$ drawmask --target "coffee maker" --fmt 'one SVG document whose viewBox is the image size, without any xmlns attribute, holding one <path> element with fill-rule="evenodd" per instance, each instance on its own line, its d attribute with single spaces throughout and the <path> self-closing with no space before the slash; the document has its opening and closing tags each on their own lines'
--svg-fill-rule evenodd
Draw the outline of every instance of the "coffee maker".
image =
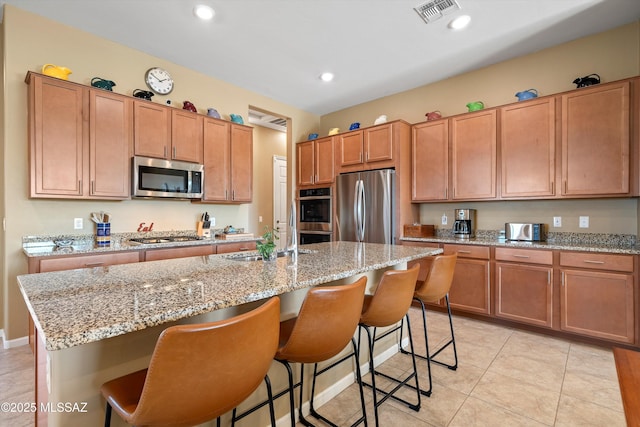
<svg viewBox="0 0 640 427">
<path fill-rule="evenodd" d="M 467 239 L 475 237 L 476 217 L 476 209 L 456 209 L 454 214 L 455 218 L 453 225 L 453 234 L 456 239 Z"/>
</svg>

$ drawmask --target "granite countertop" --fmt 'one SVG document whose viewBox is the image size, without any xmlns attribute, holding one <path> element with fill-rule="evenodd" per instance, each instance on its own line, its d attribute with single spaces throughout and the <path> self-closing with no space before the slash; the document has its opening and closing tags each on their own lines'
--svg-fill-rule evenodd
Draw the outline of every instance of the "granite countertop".
<svg viewBox="0 0 640 427">
<path fill-rule="evenodd" d="M 592 252 L 636 255 L 640 254 L 640 246 L 636 242 L 635 236 L 625 235 L 594 234 L 580 233 L 554 233 L 547 241 L 541 242 L 507 241 L 496 232 L 479 232 L 474 239 L 457 239 L 452 236 L 445 234 L 425 238 L 403 237 L 399 240 L 410 242 L 424 242 L 450 244 L 459 244 L 503 247 L 560 250 Z"/>
<path fill-rule="evenodd" d="M 275 262 L 241 261 L 233 258 L 253 254 L 249 252 L 194 257 L 18 276 L 19 287 L 37 328 L 44 338 L 47 350 L 59 350 L 116 336 L 223 308 L 239 305 L 352 276 L 364 272 L 379 269 L 442 252 L 438 249 L 424 247 L 343 242 L 332 242 L 307 245 L 301 250 L 296 264 L 288 257 L 278 258 Z"/>
<path fill-rule="evenodd" d="M 194 231 L 174 231 L 170 232 L 136 233 L 115 233 L 111 235 L 111 244 L 103 247 L 96 246 L 94 235 L 61 235 L 39 236 L 23 236 L 23 253 L 28 257 L 41 257 L 80 254 L 96 254 L 126 251 L 132 251 L 189 246 L 225 244 L 246 241 L 257 241 L 260 237 L 237 238 L 232 240 L 214 237 L 195 240 L 165 243 L 147 244 L 132 242 L 128 239 L 139 237 L 148 237 L 159 238 L 167 236 L 195 236 Z M 65 241 L 72 243 L 68 246 L 56 246 L 55 241 Z"/>
</svg>

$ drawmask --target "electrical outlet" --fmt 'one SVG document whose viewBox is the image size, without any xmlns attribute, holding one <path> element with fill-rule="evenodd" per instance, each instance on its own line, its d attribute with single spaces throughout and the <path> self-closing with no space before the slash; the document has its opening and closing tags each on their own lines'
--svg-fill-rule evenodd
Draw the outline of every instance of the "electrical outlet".
<svg viewBox="0 0 640 427">
<path fill-rule="evenodd" d="M 580 216 L 579 219 L 579 228 L 589 228 L 589 217 L 587 216 Z"/>
<path fill-rule="evenodd" d="M 83 218 L 74 218 L 74 229 L 82 229 L 83 227 Z"/>
<path fill-rule="evenodd" d="M 210 217 L 210 226 L 212 227 L 216 225 L 216 222 L 215 217 Z"/>
<path fill-rule="evenodd" d="M 561 227 L 562 225 L 562 218 L 560 217 L 553 217 L 553 226 L 556 227 Z"/>
<path fill-rule="evenodd" d="M 258 219 L 260 224 L 261 223 L 263 222 L 263 217 L 261 216 L 260 215 Z"/>
<path fill-rule="evenodd" d="M 446 213 L 445 215 L 444 213 L 441 219 L 441 224 L 443 225 L 447 225 L 448 221 L 448 217 L 447 219 Z"/>
</svg>

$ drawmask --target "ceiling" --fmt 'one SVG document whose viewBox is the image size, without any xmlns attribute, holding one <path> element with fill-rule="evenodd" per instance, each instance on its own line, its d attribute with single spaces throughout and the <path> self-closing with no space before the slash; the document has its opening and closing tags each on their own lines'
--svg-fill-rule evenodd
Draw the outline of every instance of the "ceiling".
<svg viewBox="0 0 640 427">
<path fill-rule="evenodd" d="M 461 8 L 427 25 L 413 9 L 427 1 L 412 0 L 0 0 L 0 4 L 9 4 L 161 58 L 309 112 L 320 115 L 420 86 L 565 42 L 640 20 L 640 0 L 457 0 Z M 207 22 L 196 20 L 192 8 L 200 2 L 212 6 L 216 12 L 213 20 Z M 447 26 L 452 17 L 469 14 L 472 20 L 468 28 L 461 31 L 450 30 Z M 335 73 L 334 82 L 326 83 L 318 78 L 325 70 Z"/>
</svg>

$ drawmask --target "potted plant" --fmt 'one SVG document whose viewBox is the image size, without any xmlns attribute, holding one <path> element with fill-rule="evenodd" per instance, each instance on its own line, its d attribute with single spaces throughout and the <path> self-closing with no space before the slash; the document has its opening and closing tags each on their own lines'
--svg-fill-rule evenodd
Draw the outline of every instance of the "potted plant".
<svg viewBox="0 0 640 427">
<path fill-rule="evenodd" d="M 264 261 L 272 261 L 276 259 L 276 245 L 275 240 L 279 240 L 278 234 L 280 229 L 276 228 L 273 228 L 267 225 L 265 227 L 265 231 L 262 236 L 262 240 L 256 242 L 257 251 L 261 256 Z"/>
</svg>

